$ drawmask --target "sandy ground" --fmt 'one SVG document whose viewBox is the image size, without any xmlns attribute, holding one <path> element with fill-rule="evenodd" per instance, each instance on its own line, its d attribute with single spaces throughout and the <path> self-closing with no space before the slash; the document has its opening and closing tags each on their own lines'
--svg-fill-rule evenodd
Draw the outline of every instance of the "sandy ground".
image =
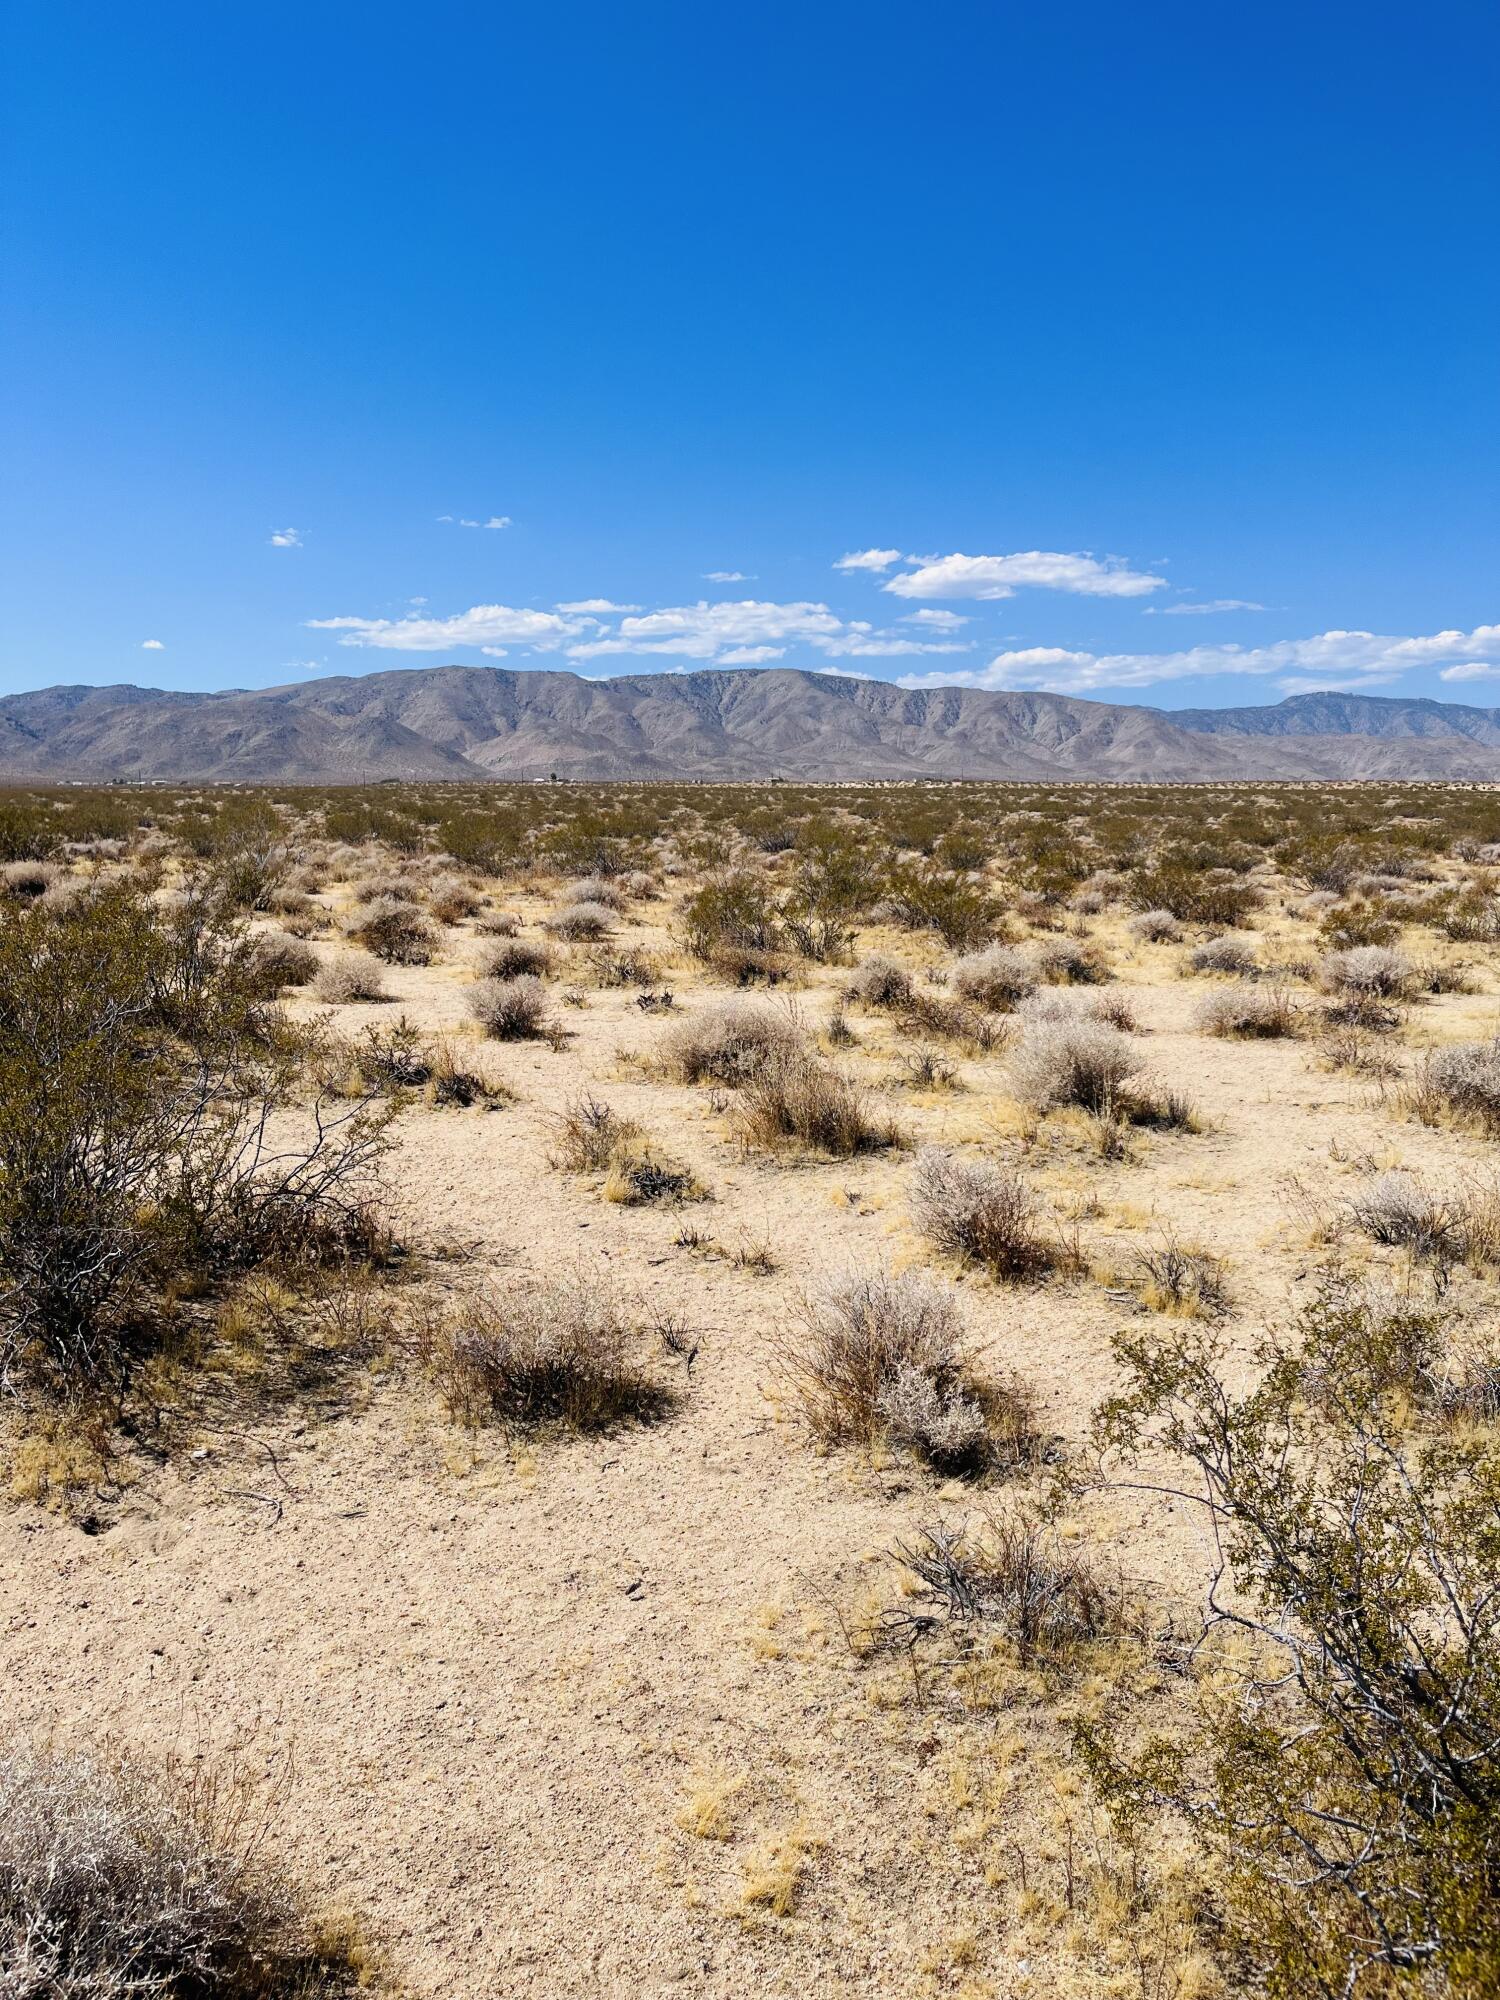
<svg viewBox="0 0 1500 2000">
<path fill-rule="evenodd" d="M 26 1504 L 0 1510 L 0 1624 L 8 1727 L 220 1753 L 284 1776 L 281 1843 L 324 1900 L 362 1910 L 408 1989 L 427 1996 L 1041 1994 L 1062 1990 L 1005 1925 L 991 1845 L 952 1838 L 945 1719 L 872 1704 L 824 1606 L 890 1579 L 883 1553 L 914 1524 L 976 1503 L 916 1468 L 815 1453 L 774 1394 L 774 1344 L 804 1289 L 831 1268 L 929 1262 L 905 1215 L 912 1153 L 853 1163 L 785 1164 L 745 1158 L 706 1092 L 655 1081 L 631 1060 L 666 1032 L 624 991 L 590 991 L 563 1054 L 535 1044 L 485 1050 L 518 1099 L 505 1109 L 411 1113 L 390 1168 L 394 1202 L 414 1240 L 456 1254 L 442 1275 L 520 1284 L 577 1264 L 604 1271 L 633 1309 L 676 1313 L 701 1343 L 682 1413 L 658 1427 L 513 1451 L 497 1433 L 458 1433 L 411 1374 L 377 1375 L 345 1415 L 267 1420 L 281 1478 L 255 1444 L 216 1437 L 135 1487 L 105 1533 Z M 1179 978 L 1177 950 L 1131 947 L 1115 932 L 1108 947 L 1145 1027 L 1150 1069 L 1197 1101 L 1206 1131 L 1144 1137 L 1132 1162 L 1098 1162 L 1063 1121 L 1023 1157 L 1054 1205 L 1078 1214 L 1085 1247 L 1122 1263 L 1159 1221 L 1230 1259 L 1238 1350 L 1309 1283 L 1319 1257 L 1284 1195 L 1289 1174 L 1333 1197 L 1371 1155 L 1450 1179 L 1492 1173 L 1492 1148 L 1399 1118 L 1362 1081 L 1321 1069 L 1307 1044 L 1213 1042 L 1191 1028 L 1206 982 Z M 1113 1377 L 1109 1339 L 1139 1311 L 1127 1294 L 1090 1279 L 1015 1292 L 968 1275 L 960 1289 L 976 1355 L 1029 1378 L 1049 1428 L 1074 1447 Z M 687 1210 L 617 1207 L 548 1162 L 552 1116 L 586 1085 L 695 1167 L 714 1199 Z M 1022 1158 L 1000 1057 L 959 1061 L 964 1090 L 920 1095 L 893 1085 L 892 1029 L 857 1010 L 851 1068 L 890 1094 L 914 1138 Z M 1093 1524 L 1132 1574 L 1189 1591 L 1200 1558 L 1191 1526 L 1122 1496 Z M 461 1029 L 476 940 L 453 934 L 441 964 L 388 975 L 398 1006 L 426 1030 Z M 1437 998 L 1414 1008 L 1405 1048 L 1493 1029 L 1492 998 Z M 745 1885 L 790 1842 L 802 1858 L 802 1891 L 790 1916 L 744 1902 Z M 686 1219 L 727 1247 L 770 1245 L 769 1275 L 674 1244 Z M 698 1839 L 679 1822 L 694 1791 L 722 1792 L 727 1839 Z M 826 972 L 795 997 L 811 1023 L 825 1018 L 839 975 Z M 670 976 L 684 1013 L 715 1000 L 679 963 Z M 945 1970 L 945 1939 L 972 1938 L 972 1970 Z M 394 1017 L 389 1006 L 340 1009 L 342 1024 Z M 1125 1991 L 1081 1969 L 1069 1991 Z"/>
</svg>

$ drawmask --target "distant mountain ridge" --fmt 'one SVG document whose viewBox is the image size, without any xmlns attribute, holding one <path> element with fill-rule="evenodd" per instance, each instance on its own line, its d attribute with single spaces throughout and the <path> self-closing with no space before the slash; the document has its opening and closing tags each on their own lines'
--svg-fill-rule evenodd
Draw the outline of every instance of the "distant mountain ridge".
<svg viewBox="0 0 1500 2000">
<path fill-rule="evenodd" d="M 1420 699 L 1329 693 L 1296 696 L 1273 706 L 1173 712 L 1053 694 L 950 688 L 910 691 L 886 682 L 780 668 L 635 675 L 595 681 L 567 672 L 448 665 L 325 678 L 268 689 L 189 693 L 142 688 L 62 686 L 0 698 L 0 780 L 169 780 L 351 783 L 385 778 L 802 779 L 936 778 L 1149 780 L 1438 778 L 1500 781 L 1500 711 Z"/>
<path fill-rule="evenodd" d="M 1328 691 L 1293 696 L 1269 706 L 1163 712 L 1180 727 L 1207 734 L 1257 736 L 1324 736 L 1355 735 L 1382 738 L 1464 739 L 1500 748 L 1500 710 L 1418 697 L 1384 697 Z"/>
</svg>

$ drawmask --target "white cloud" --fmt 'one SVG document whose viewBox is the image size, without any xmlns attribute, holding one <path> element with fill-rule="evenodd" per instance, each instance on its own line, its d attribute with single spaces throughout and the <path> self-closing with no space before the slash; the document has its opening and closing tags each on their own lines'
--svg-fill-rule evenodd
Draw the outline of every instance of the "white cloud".
<svg viewBox="0 0 1500 2000">
<path fill-rule="evenodd" d="M 924 608 L 909 614 L 904 614 L 900 621 L 904 624 L 914 624 L 928 630 L 953 632 L 972 622 L 970 618 L 944 609 Z"/>
<path fill-rule="evenodd" d="M 269 538 L 269 545 L 280 548 L 298 548 L 302 547 L 301 531 L 295 528 L 272 529 Z"/>
<path fill-rule="evenodd" d="M 449 514 L 436 517 L 439 523 L 456 525 L 468 529 L 503 530 L 512 526 L 512 518 L 507 516 L 491 516 L 483 520 L 467 517 L 459 517 Z"/>
<path fill-rule="evenodd" d="M 155 638 L 141 642 L 141 650 L 165 650 L 164 643 Z"/>
<path fill-rule="evenodd" d="M 1110 556 L 1100 560 L 1087 553 L 1031 551 L 999 556 L 948 555 L 916 559 L 918 567 L 889 579 L 882 587 L 888 593 L 907 598 L 972 598 L 991 601 L 1012 597 L 1018 588 L 1042 588 L 1089 596 L 1134 597 L 1167 587 L 1164 578 L 1132 570 L 1123 558 Z M 839 567 L 883 567 L 847 558 Z"/>
<path fill-rule="evenodd" d="M 1500 678 L 1500 663 L 1489 663 L 1479 660 L 1471 660 L 1455 664 L 1440 671 L 1438 678 L 1445 683 L 1461 683 Z"/>
<path fill-rule="evenodd" d="M 844 621 L 825 604 L 812 602 L 781 603 L 741 600 L 669 608 L 623 617 L 614 634 L 584 637 L 568 647 L 570 657 L 583 659 L 623 653 L 656 654 L 703 660 L 719 660 L 731 653 L 743 656 L 744 650 L 804 644 L 828 655 L 893 656 L 963 650 L 950 642 L 932 642 L 904 634 L 878 632 L 867 621 Z"/>
<path fill-rule="evenodd" d="M 835 570 L 847 572 L 882 572 L 903 559 L 901 551 L 872 548 L 861 552 L 852 552 L 845 555 L 832 565 Z"/>
<path fill-rule="evenodd" d="M 703 580 L 719 583 L 729 583 L 755 580 L 753 573 L 745 573 L 736 570 L 705 572 Z"/>
<path fill-rule="evenodd" d="M 590 622 L 553 613 L 495 605 L 481 605 L 446 619 L 411 617 L 395 620 L 344 616 L 306 621 L 312 629 L 338 631 L 340 645 L 406 651 L 441 651 L 461 647 L 483 647 L 513 643 L 548 651 L 588 631 Z"/>
<path fill-rule="evenodd" d="M 509 649 L 504 647 L 484 646 L 479 650 L 488 657 L 501 658 L 508 657 Z"/>
<path fill-rule="evenodd" d="M 428 601 L 427 596 L 415 596 L 408 599 L 407 602 L 414 607 L 421 607 L 426 605 Z"/>
<path fill-rule="evenodd" d="M 756 665 L 784 657 L 786 648 L 772 645 L 738 647 L 719 655 L 717 665 Z"/>
<path fill-rule="evenodd" d="M 939 675 L 906 676 L 900 684 L 908 686 L 961 685 L 992 689 L 1033 688 L 1084 695 L 1103 688 L 1141 687 L 1184 678 L 1227 674 L 1285 676 L 1281 684 L 1301 692 L 1324 688 L 1384 685 L 1412 669 L 1500 662 L 1500 625 L 1486 625 L 1467 633 L 1452 630 L 1421 637 L 1400 637 L 1339 630 L 1258 647 L 1200 646 L 1174 652 L 1105 654 L 1042 647 L 1000 652 L 986 667 Z"/>
<path fill-rule="evenodd" d="M 556 604 L 555 610 L 565 615 L 602 614 L 606 613 L 627 614 L 637 612 L 641 609 L 640 605 L 615 603 L 608 599 L 600 597 Z"/>
<path fill-rule="evenodd" d="M 1143 615 L 1196 616 L 1240 611 L 1259 612 L 1266 608 L 1263 604 L 1252 601 L 1228 599 L 1219 599 L 1200 602 L 1185 601 L 1163 606 L 1146 606 Z"/>
</svg>

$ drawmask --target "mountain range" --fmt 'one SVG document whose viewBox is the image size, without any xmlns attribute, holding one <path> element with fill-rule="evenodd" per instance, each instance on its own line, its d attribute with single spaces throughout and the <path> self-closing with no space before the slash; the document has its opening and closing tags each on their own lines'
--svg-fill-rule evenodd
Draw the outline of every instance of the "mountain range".
<svg viewBox="0 0 1500 2000">
<path fill-rule="evenodd" d="M 782 668 L 647 674 L 593 681 L 565 672 L 446 665 L 313 680 L 266 689 L 195 693 L 133 687 L 62 686 L 0 698 L 0 782 L 164 780 L 350 783 L 383 779 L 683 779 L 687 780 L 972 778 L 1026 780 L 1194 781 L 1238 778 L 1500 780 L 1500 710 L 1422 699 L 1328 692 L 1295 696 L 1269 706 L 1172 711 L 1051 694 L 950 688 L 910 691 L 886 682 Z"/>
</svg>

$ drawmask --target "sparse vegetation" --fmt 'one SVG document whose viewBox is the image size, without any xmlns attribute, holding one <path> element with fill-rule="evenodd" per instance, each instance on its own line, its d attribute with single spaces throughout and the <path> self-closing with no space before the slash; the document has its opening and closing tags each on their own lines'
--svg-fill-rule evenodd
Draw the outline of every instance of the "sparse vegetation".
<svg viewBox="0 0 1500 2000">
<path fill-rule="evenodd" d="M 454 1419 L 470 1427 L 495 1422 L 525 1431 L 555 1427 L 584 1432 L 603 1430 L 628 1420 L 651 1421 L 669 1413 L 675 1397 L 642 1359 L 642 1343 L 601 1281 L 581 1272 L 569 1278 L 473 1294 L 438 1317 L 424 1332 L 424 1356 L 440 1395 Z"/>
<path fill-rule="evenodd" d="M 325 2000 L 363 1988 L 372 1961 L 353 1934 L 316 1921 L 306 1897 L 273 1857 L 271 1813 L 244 1778 L 173 1763 L 155 1772 L 117 1751 L 64 1751 L 14 1742 L 0 1753 L 0 1987 L 9 1997 L 74 1996 L 81 2000 L 145 2000 L 191 1994 L 205 2000 L 268 2000 L 273 1994 Z"/>
<path fill-rule="evenodd" d="M 912 1181 L 911 1206 L 916 1227 L 936 1247 L 967 1262 L 982 1264 L 995 1278 L 1011 1283 L 1031 1282 L 1074 1266 L 1075 1256 L 1043 1222 L 1039 1202 L 1018 1174 L 931 1147 L 919 1153 Z"/>
</svg>

